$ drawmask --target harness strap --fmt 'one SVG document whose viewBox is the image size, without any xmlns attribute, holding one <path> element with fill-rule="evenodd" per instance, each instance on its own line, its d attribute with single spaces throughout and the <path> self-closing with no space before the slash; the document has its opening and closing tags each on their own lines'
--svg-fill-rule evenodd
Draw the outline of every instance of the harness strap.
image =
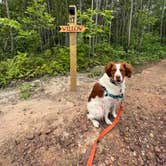
<svg viewBox="0 0 166 166">
<path fill-rule="evenodd" d="M 121 100 L 123 98 L 123 94 L 119 95 L 114 95 L 108 92 L 108 91 L 105 87 L 101 85 L 105 92 L 105 96 L 108 96 L 113 98 L 116 99 L 120 98 Z"/>
</svg>

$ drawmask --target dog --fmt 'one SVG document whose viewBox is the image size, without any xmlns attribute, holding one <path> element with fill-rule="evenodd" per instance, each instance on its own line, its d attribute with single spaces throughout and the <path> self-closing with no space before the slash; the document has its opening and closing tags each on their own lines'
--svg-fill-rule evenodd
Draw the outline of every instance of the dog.
<svg viewBox="0 0 166 166">
<path fill-rule="evenodd" d="M 105 121 L 108 125 L 112 123 L 109 117 L 110 112 L 115 119 L 116 115 L 116 112 L 123 98 L 125 91 L 125 77 L 131 77 L 132 71 L 133 71 L 133 67 L 127 63 L 125 62 L 116 63 L 114 62 L 110 62 L 104 67 L 105 71 L 103 75 L 99 80 L 93 87 L 88 99 L 87 108 L 88 111 L 87 118 L 90 119 L 95 127 L 98 128 L 100 124 L 99 125 L 99 120 L 103 119 L 103 117 Z"/>
</svg>

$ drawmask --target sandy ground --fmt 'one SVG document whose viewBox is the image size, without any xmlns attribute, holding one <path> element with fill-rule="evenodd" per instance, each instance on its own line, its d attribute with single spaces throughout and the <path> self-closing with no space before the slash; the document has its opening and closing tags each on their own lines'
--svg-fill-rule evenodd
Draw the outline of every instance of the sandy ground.
<svg viewBox="0 0 166 166">
<path fill-rule="evenodd" d="M 102 130 L 107 126 L 104 122 L 99 129 L 94 128 L 91 123 L 86 119 L 86 102 L 91 89 L 94 83 L 99 77 L 89 78 L 87 74 L 78 74 L 78 88 L 77 92 L 69 92 L 69 77 L 58 77 L 47 80 L 48 81 L 37 80 L 31 83 L 33 84 L 37 83 L 39 86 L 28 100 L 19 100 L 20 91 L 16 88 L 9 88 L 0 91 L 0 166 L 74 166 L 78 165 L 85 166 L 92 145 L 95 139 Z M 145 69 L 139 73 L 134 74 L 132 78 L 127 80 L 126 86 L 127 86 L 124 104 L 124 111 L 118 125 L 100 141 L 97 147 L 97 151 L 94 161 L 94 166 L 145 166 L 155 166 L 166 165 L 166 80 L 166 60 L 163 60 L 157 64 Z"/>
</svg>

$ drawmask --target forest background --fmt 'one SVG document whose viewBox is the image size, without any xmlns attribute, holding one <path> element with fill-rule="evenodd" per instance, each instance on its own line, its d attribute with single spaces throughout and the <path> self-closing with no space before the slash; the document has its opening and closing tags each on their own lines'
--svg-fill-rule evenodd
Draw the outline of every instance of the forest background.
<svg viewBox="0 0 166 166">
<path fill-rule="evenodd" d="M 86 31 L 83 33 L 79 33 L 77 37 L 78 45 L 77 51 L 78 71 L 90 71 L 91 68 L 98 65 L 105 65 L 109 60 L 120 61 L 126 61 L 134 65 L 137 65 L 151 61 L 157 61 L 166 57 L 166 0 L 27 0 L 0 0 L 0 87 L 4 87 L 14 81 L 20 80 L 28 80 L 46 75 L 51 76 L 68 74 L 69 70 L 69 33 L 59 33 L 59 25 L 67 25 L 68 21 L 68 8 L 70 4 L 75 4 L 78 10 L 77 17 L 77 24 L 86 26 Z"/>
</svg>

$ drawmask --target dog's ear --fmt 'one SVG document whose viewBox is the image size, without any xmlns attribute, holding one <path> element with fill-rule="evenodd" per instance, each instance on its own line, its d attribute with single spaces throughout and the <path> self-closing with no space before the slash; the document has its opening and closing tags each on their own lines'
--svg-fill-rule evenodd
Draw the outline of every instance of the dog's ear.
<svg viewBox="0 0 166 166">
<path fill-rule="evenodd" d="M 111 61 L 112 62 L 110 62 L 106 65 L 104 69 L 108 76 L 111 77 L 111 72 L 112 68 L 115 63 Z"/>
<path fill-rule="evenodd" d="M 125 76 L 129 77 L 130 78 L 133 71 L 133 67 L 129 64 L 125 62 L 123 62 L 122 65 L 124 66 L 125 70 Z"/>
</svg>

